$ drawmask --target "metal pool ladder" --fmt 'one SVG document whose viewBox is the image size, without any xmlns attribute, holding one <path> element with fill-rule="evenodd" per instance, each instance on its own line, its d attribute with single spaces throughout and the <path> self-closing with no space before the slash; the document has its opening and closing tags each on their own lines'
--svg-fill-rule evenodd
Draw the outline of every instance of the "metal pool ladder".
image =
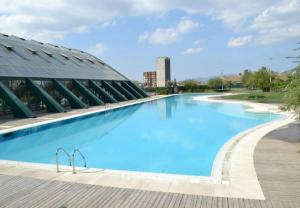
<svg viewBox="0 0 300 208">
<path fill-rule="evenodd" d="M 73 152 L 72 157 L 72 162 L 73 170 L 73 174 L 76 174 L 75 165 L 75 158 L 77 152 L 79 155 L 80 155 L 84 162 L 84 167 L 86 168 L 87 167 L 86 163 L 86 159 L 82 153 L 81 153 L 79 149 L 75 149 Z"/>
<path fill-rule="evenodd" d="M 73 166 L 72 165 L 71 157 L 65 149 L 60 147 L 60 148 L 57 149 L 56 154 L 56 168 L 58 173 L 59 171 L 59 160 L 57 159 L 59 159 L 58 155 L 59 157 L 59 153 L 61 150 L 64 154 L 65 152 L 65 154 L 68 158 L 69 162 L 69 166 Z"/>
</svg>

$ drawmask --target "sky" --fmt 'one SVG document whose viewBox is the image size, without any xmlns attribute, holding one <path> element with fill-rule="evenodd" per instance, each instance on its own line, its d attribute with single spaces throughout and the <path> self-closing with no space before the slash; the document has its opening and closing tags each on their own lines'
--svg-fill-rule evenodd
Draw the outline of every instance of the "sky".
<svg viewBox="0 0 300 208">
<path fill-rule="evenodd" d="M 221 74 L 236 74 L 246 69 L 255 70 L 262 66 L 266 66 L 278 71 L 284 71 L 292 68 L 296 65 L 284 57 L 296 55 L 292 49 L 299 47 L 300 37 L 300 0 L 168 0 L 32 0 L 0 0 L 0 33 L 8 34 L 83 50 L 91 53 L 109 64 L 131 79 L 142 81 L 142 71 L 155 71 L 155 59 L 159 56 L 169 56 L 171 60 L 171 75 L 173 79 L 179 80 L 217 76 Z"/>
</svg>

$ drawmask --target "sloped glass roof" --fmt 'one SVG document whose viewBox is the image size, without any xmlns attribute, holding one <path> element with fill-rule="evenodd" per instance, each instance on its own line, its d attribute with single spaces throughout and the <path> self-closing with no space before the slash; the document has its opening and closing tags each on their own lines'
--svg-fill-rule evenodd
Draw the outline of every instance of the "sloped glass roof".
<svg viewBox="0 0 300 208">
<path fill-rule="evenodd" d="M 49 78 L 72 79 L 112 80 L 127 80 L 127 78 L 99 59 L 88 53 L 79 50 L 66 48 L 31 40 L 25 40 L 21 38 L 13 36 L 0 35 L 0 77 L 12 77 L 21 78 L 25 77 L 38 78 Z"/>
</svg>

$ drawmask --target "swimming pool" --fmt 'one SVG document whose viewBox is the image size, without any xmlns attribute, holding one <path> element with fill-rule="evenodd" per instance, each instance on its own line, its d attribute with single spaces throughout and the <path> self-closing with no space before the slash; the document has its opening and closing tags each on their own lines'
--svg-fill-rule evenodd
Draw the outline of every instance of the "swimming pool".
<svg viewBox="0 0 300 208">
<path fill-rule="evenodd" d="M 62 147 L 70 153 L 77 148 L 86 156 L 88 167 L 107 169 L 176 174 L 203 176 L 210 176 L 215 158 L 221 147 L 233 136 L 247 129 L 280 118 L 277 114 L 247 112 L 245 106 L 239 104 L 217 103 L 202 102 L 194 99 L 195 94 L 183 94 L 161 99 L 94 114 L 18 131 L 11 133 L 0 135 L 0 160 L 8 160 L 40 163 L 55 164 L 55 152 L 58 147 Z"/>
</svg>

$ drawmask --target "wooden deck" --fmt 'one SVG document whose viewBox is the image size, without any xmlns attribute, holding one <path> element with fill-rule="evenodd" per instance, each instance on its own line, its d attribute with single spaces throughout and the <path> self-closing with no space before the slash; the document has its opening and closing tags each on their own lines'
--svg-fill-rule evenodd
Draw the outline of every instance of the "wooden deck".
<svg viewBox="0 0 300 208">
<path fill-rule="evenodd" d="M 300 206 L 292 202 L 281 202 L 279 201 L 238 199 L 217 197 L 199 196 L 179 194 L 145 191 L 130 189 L 124 189 L 80 184 L 55 181 L 48 181 L 16 176 L 0 175 L 0 207 L 10 208 L 9 207 L 35 208 L 46 207 L 56 208 L 70 207 L 74 208 L 78 207 L 125 208 L 180 208 L 249 208 L 296 208 Z"/>
<path fill-rule="evenodd" d="M 265 136 L 258 144 L 255 150 L 254 158 L 257 175 L 266 198 L 270 200 L 293 201 L 300 204 L 300 124 L 294 123 L 273 131 Z"/>
<path fill-rule="evenodd" d="M 200 196 L 181 194 L 167 193 L 129 189 L 116 188 L 48 180 L 43 180 L 26 177 L 3 175 L 0 174 L 0 207 L 11 208 L 21 207 L 24 208 L 38 208 L 42 207 L 61 208 L 91 207 L 112 208 L 175 208 L 179 207 L 184 208 L 300 208 L 300 155 L 298 152 L 300 149 L 300 131 L 299 126 L 294 123 L 288 126 L 272 132 L 262 139 L 256 147 L 255 156 L 255 167 L 266 198 L 266 200 L 257 200 Z"/>
</svg>

